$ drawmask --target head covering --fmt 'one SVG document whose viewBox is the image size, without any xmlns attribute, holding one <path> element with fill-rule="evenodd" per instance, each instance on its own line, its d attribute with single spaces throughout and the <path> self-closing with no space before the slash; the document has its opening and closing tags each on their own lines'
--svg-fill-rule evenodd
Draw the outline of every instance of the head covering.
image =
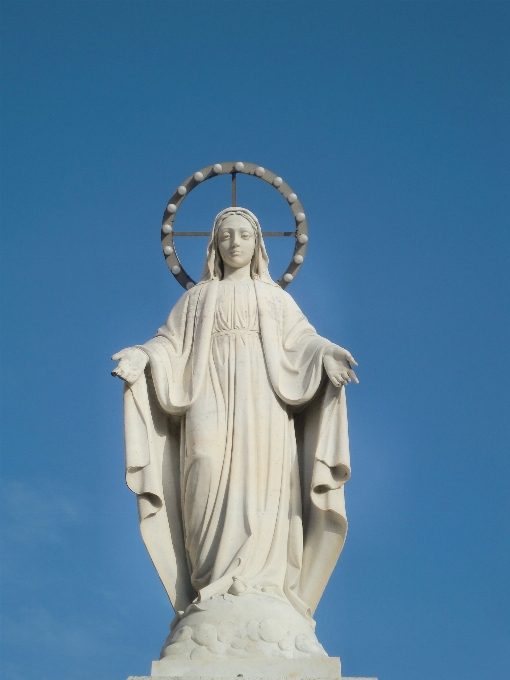
<svg viewBox="0 0 510 680">
<path fill-rule="evenodd" d="M 267 283 L 274 283 L 269 275 L 268 266 L 269 259 L 265 247 L 259 222 L 255 215 L 250 211 L 241 207 L 229 207 L 220 212 L 215 218 L 211 235 L 207 248 L 206 260 L 202 274 L 201 281 L 220 280 L 223 278 L 223 262 L 218 247 L 218 235 L 219 229 L 223 221 L 228 217 L 232 215 L 238 215 L 243 217 L 252 227 L 255 233 L 255 249 L 250 268 L 251 279 L 259 279 Z"/>
</svg>

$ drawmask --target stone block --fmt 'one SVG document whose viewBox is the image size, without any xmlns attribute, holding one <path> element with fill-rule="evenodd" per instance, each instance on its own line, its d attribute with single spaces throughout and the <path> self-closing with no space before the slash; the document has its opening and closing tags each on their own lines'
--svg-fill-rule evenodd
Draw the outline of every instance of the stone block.
<svg viewBox="0 0 510 680">
<path fill-rule="evenodd" d="M 177 680 L 176 676 L 129 676 L 127 680 Z M 272 680 L 328 680 L 327 678 L 316 676 L 311 677 L 295 676 L 280 676 L 277 678 L 272 678 Z M 202 676 L 191 679 L 194 680 L 232 680 L 232 677 Z M 378 680 L 377 678 L 371 677 L 342 677 L 338 676 L 337 680 Z M 264 680 L 258 676 L 249 675 L 251 676 L 243 676 L 238 680 Z"/>
<path fill-rule="evenodd" d="M 152 663 L 152 677 L 203 677 L 244 678 L 292 678 L 326 678 L 337 679 L 341 677 L 340 658 L 325 657 L 290 659 L 273 658 L 261 659 L 219 659 L 183 660 L 164 658 Z"/>
<path fill-rule="evenodd" d="M 330 657 L 323 658 L 275 659 L 256 660 L 250 659 L 201 660 L 193 661 L 164 659 L 152 662 L 152 676 L 130 676 L 127 680 L 178 680 L 183 677 L 192 680 L 262 680 L 271 678 L 273 680 L 378 680 L 374 678 L 341 678 L 340 658 Z"/>
</svg>

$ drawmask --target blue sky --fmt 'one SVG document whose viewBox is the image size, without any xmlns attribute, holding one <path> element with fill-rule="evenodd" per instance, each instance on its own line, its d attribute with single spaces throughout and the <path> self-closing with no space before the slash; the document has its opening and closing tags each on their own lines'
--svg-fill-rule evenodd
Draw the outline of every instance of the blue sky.
<svg viewBox="0 0 510 680">
<path fill-rule="evenodd" d="M 121 383 L 110 377 L 111 353 L 151 337 L 181 293 L 160 254 L 160 219 L 169 196 L 185 177 L 209 163 L 245 159 L 280 173 L 297 192 L 308 214 L 311 238 L 305 266 L 288 290 L 321 334 L 350 349 L 359 362 L 360 385 L 348 387 L 353 476 L 346 489 L 350 527 L 346 546 L 316 616 L 319 636 L 329 654 L 342 656 L 344 675 L 374 675 L 383 680 L 467 680 L 506 676 L 510 670 L 509 545 L 509 232 L 509 2 L 241 2 L 4 2 L 2 10 L 2 280 L 2 322 L 3 672 L 5 680 L 119 680 L 148 673 L 168 632 L 172 612 L 139 536 L 135 500 L 124 484 Z M 290 213 L 274 190 L 250 178 L 240 178 L 237 202 L 257 212 L 265 228 L 291 228 Z M 193 192 L 179 215 L 183 226 L 208 229 L 217 210 L 229 204 L 228 180 L 216 179 Z M 196 241 L 181 252 L 192 273 L 201 270 L 204 243 Z M 288 260 L 287 243 L 268 243 L 275 278 Z"/>
</svg>

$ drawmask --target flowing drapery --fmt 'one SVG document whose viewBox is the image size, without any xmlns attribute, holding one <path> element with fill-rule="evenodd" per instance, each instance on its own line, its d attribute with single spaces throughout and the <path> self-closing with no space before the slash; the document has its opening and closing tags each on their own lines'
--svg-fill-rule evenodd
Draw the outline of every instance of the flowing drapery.
<svg viewBox="0 0 510 680">
<path fill-rule="evenodd" d="M 193 600 L 228 591 L 236 577 L 248 585 L 280 589 L 297 609 L 314 612 L 342 548 L 347 527 L 342 487 L 350 475 L 347 424 L 344 388 L 336 388 L 324 378 L 323 355 L 331 343 L 317 334 L 289 295 L 270 282 L 252 281 L 252 310 L 257 326 L 243 328 L 240 334 L 218 331 L 218 294 L 221 301 L 223 282 L 212 280 L 199 284 L 183 295 L 154 339 L 141 346 L 150 359 L 145 374 L 125 389 L 127 485 L 137 494 L 142 536 L 175 610 L 183 611 Z M 260 508 L 262 489 L 280 495 L 266 503 L 268 518 L 254 518 L 254 508 Z M 237 408 L 242 440 L 226 445 L 235 428 L 228 428 L 228 418 L 235 418 Z M 204 418 L 211 418 L 210 431 L 216 433 L 208 451 Z M 254 473 L 258 475 L 254 500 L 246 484 Z M 279 537 L 279 550 L 266 536 L 269 526 Z M 228 388 L 228 379 L 234 375 L 243 391 Z M 211 468 L 211 448 L 221 447 L 212 458 L 223 465 Z M 257 545 L 259 562 L 247 558 Z M 241 418 L 243 406 L 250 412 L 250 418 Z M 243 449 L 251 455 L 243 460 Z"/>
</svg>

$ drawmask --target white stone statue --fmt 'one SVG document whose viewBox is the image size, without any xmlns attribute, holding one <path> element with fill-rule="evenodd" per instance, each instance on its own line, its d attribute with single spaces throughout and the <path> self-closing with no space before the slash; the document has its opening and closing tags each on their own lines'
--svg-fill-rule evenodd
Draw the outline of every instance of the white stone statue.
<svg viewBox="0 0 510 680">
<path fill-rule="evenodd" d="M 176 613 L 161 657 L 179 660 L 226 658 L 296 658 L 326 655 L 315 635 L 312 617 L 343 546 L 347 527 L 343 486 L 350 476 L 345 384 L 357 380 L 352 367 L 357 364 L 349 352 L 317 334 L 289 294 L 272 281 L 259 221 L 249 210 L 237 207 L 224 210 L 215 218 L 201 281 L 182 296 L 155 337 L 145 344 L 120 351 L 111 358 L 120 361 L 113 373 L 125 381 L 125 432 L 127 485 L 137 496 L 142 537 Z"/>
</svg>

